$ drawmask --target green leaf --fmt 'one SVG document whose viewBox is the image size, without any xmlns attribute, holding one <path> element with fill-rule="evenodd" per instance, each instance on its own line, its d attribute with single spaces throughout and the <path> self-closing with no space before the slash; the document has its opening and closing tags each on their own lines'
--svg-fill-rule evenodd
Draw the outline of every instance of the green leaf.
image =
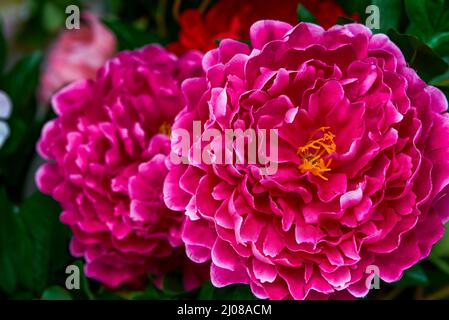
<svg viewBox="0 0 449 320">
<path fill-rule="evenodd" d="M 375 5 L 379 8 L 380 20 L 380 29 L 372 31 L 376 32 L 380 32 L 385 33 L 391 29 L 398 29 L 401 21 L 403 9 L 403 0 L 372 0 L 370 4 Z"/>
<path fill-rule="evenodd" d="M 365 10 L 367 6 L 371 4 L 371 0 L 351 0 L 353 1 L 340 0 L 339 3 L 340 5 L 346 13 L 350 15 L 356 12 L 360 14 L 363 22 L 365 18 Z"/>
<path fill-rule="evenodd" d="M 0 19 L 0 77 L 3 73 L 3 71 L 6 63 L 7 51 L 7 44 L 3 31 L 3 22 L 1 18 Z"/>
<path fill-rule="evenodd" d="M 405 7 L 410 23 L 407 33 L 413 34 L 425 42 L 429 41 L 435 34 L 446 31 L 449 31 L 449 0 L 405 0 Z"/>
<path fill-rule="evenodd" d="M 12 294 L 8 296 L 8 299 L 15 300 L 31 300 L 36 299 L 36 297 L 33 292 L 32 292 L 28 290 L 17 290 Z"/>
<path fill-rule="evenodd" d="M 64 24 L 66 17 L 65 11 L 65 7 L 58 6 L 58 5 L 52 2 L 46 2 L 43 7 L 42 22 L 43 27 L 49 32 L 55 33 L 64 26 Z"/>
<path fill-rule="evenodd" d="M 168 296 L 164 295 L 161 291 L 154 286 L 155 285 L 149 284 L 145 290 L 146 291 L 138 292 L 129 292 L 125 297 L 130 300 L 155 300 L 168 299 Z"/>
<path fill-rule="evenodd" d="M 158 288 L 150 281 L 144 291 L 124 291 L 116 290 L 112 292 L 102 287 L 99 293 L 95 298 L 108 300 L 110 299 L 114 299 L 139 300 L 167 300 L 177 298 L 179 298 L 173 295 L 168 295 L 162 291 Z"/>
<path fill-rule="evenodd" d="M 95 299 L 98 300 L 129 300 L 129 299 L 118 293 L 120 292 L 116 292 L 110 291 L 104 288 L 101 288 L 100 292 L 95 296 Z M 157 298 L 151 298 L 147 300 L 157 300 L 159 299 Z M 145 300 L 147 299 L 135 299 L 138 300 Z"/>
<path fill-rule="evenodd" d="M 210 282 L 206 282 L 200 289 L 198 296 L 198 299 L 203 300 L 255 300 L 256 298 L 252 293 L 248 285 L 233 285 L 222 288 L 214 288 Z"/>
<path fill-rule="evenodd" d="M 297 7 L 297 12 L 298 20 L 304 22 L 318 23 L 316 18 L 306 7 L 301 4 L 300 3 Z"/>
<path fill-rule="evenodd" d="M 42 54 L 39 52 L 35 52 L 19 60 L 16 64 L 7 74 L 3 82 L 3 88 L 9 95 L 12 101 L 14 107 L 13 114 L 18 113 L 20 114 L 29 113 L 29 109 L 28 109 L 30 101 L 34 98 L 34 96 L 38 82 L 40 70 L 40 65 L 42 58 Z"/>
<path fill-rule="evenodd" d="M 446 232 L 445 230 L 444 236 L 436 243 L 436 244 L 432 249 L 432 255 L 438 257 L 449 257 L 449 223 L 445 225 Z"/>
<path fill-rule="evenodd" d="M 178 295 L 179 295 L 185 292 L 183 284 L 183 275 L 180 273 L 178 273 L 173 272 L 168 274 L 164 275 L 162 285 L 162 290 L 165 294 L 173 296 Z"/>
<path fill-rule="evenodd" d="M 372 14 L 366 11 L 367 7 L 371 5 L 376 5 L 379 9 L 379 25 L 380 29 L 375 29 L 371 30 L 375 33 L 379 32 L 386 33 L 390 28 L 398 29 L 400 26 L 404 17 L 403 12 L 403 0 L 361 0 L 347 1 L 343 0 L 338 2 L 349 16 L 350 15 L 356 13 L 360 14 L 360 19 L 361 23 L 365 23 L 367 18 Z M 345 24 L 344 22 L 339 24 Z"/>
<path fill-rule="evenodd" d="M 417 264 L 405 271 L 403 276 L 400 281 L 399 281 L 394 284 L 401 286 L 408 286 L 425 285 L 429 283 L 429 280 L 425 272 L 424 268 L 423 268 L 418 264 Z"/>
<path fill-rule="evenodd" d="M 30 281 L 26 286 L 37 292 L 41 292 L 49 283 L 50 272 L 66 265 L 69 257 L 67 250 L 69 237 L 66 227 L 59 222 L 60 207 L 53 199 L 44 195 L 39 192 L 35 192 L 30 198 L 28 198 L 20 210 L 20 215 L 31 240 L 31 247 L 28 253 L 29 264 L 24 271 L 28 271 Z"/>
<path fill-rule="evenodd" d="M 433 34 L 433 30 L 431 22 L 431 18 L 428 14 L 425 1 L 417 0 L 405 0 L 405 9 L 407 14 L 410 21 L 410 24 L 407 32 L 413 34 L 421 39 L 421 40 L 426 41 L 427 35 Z"/>
<path fill-rule="evenodd" d="M 120 0 L 104 0 L 103 2 L 106 9 L 106 12 L 112 13 L 117 15 L 123 8 L 123 6 L 126 4 Z"/>
<path fill-rule="evenodd" d="M 0 188 L 0 263 L 0 290 L 10 294 L 14 291 L 17 284 L 17 277 L 13 258 L 15 253 L 15 246 L 18 240 L 16 230 L 18 226 L 17 216 L 14 214 L 12 205 L 9 201 L 4 190 Z"/>
<path fill-rule="evenodd" d="M 195 291 L 187 292 L 185 291 L 183 283 L 183 277 L 182 273 L 178 272 L 172 272 L 165 275 L 162 280 L 162 288 L 156 287 L 151 280 L 149 282 L 147 286 L 144 291 L 124 292 L 114 292 L 119 295 L 123 298 L 130 300 L 157 300 L 184 299 L 188 299 L 193 297 Z"/>
<path fill-rule="evenodd" d="M 19 149 L 23 142 L 27 137 L 27 133 L 29 128 L 26 124 L 26 122 L 16 117 L 12 117 L 9 121 L 8 120 L 10 129 L 10 135 L 4 145 L 0 151 L 4 155 L 11 155 Z M 6 172 L 6 174 L 10 174 L 12 172 Z"/>
<path fill-rule="evenodd" d="M 30 278 L 30 273 L 29 266 L 30 240 L 27 234 L 26 229 L 16 208 L 12 204 L 8 199 L 5 191 L 0 188 L 0 277 L 0 289 L 12 294 L 18 285 L 26 285 Z"/>
<path fill-rule="evenodd" d="M 449 262 L 444 259 L 436 256 L 432 254 L 428 258 L 429 261 L 431 262 L 443 272 L 449 275 Z"/>
<path fill-rule="evenodd" d="M 431 267 L 426 269 L 426 273 L 429 279 L 429 283 L 434 287 L 438 287 L 447 283 L 449 283 L 449 274 L 443 271 L 439 268 L 433 268 Z"/>
<path fill-rule="evenodd" d="M 23 202 L 23 197 L 26 196 L 25 192 L 31 165 L 36 162 L 36 144 L 41 134 L 42 127 L 45 122 L 54 117 L 51 109 L 48 109 L 47 114 L 39 119 L 35 119 L 35 114 L 32 110 L 36 107 L 34 103 L 28 106 L 30 110 L 28 115 L 13 111 L 12 117 L 8 120 L 11 133 L 5 144 L 0 151 L 0 178 L 11 200 L 17 203 Z"/>
<path fill-rule="evenodd" d="M 54 286 L 47 288 L 43 293 L 41 299 L 46 300 L 72 300 L 72 297 L 70 293 L 65 289 L 59 286 Z"/>
<path fill-rule="evenodd" d="M 446 58 L 446 62 L 447 61 L 449 60 L 449 30 L 448 32 L 444 32 L 437 34 L 429 40 L 428 44 L 434 51 L 436 53 L 441 57 Z"/>
<path fill-rule="evenodd" d="M 214 288 L 210 282 L 207 282 L 201 286 L 200 291 L 198 295 L 198 299 L 201 300 L 213 300 L 214 298 L 215 286 Z"/>
<path fill-rule="evenodd" d="M 148 44 L 153 43 L 158 43 L 165 44 L 166 41 L 158 36 L 156 34 L 137 29 L 134 27 L 116 19 L 104 19 L 103 22 L 113 31 L 117 38 L 119 43 L 120 50 L 130 50 L 142 47 Z"/>
<path fill-rule="evenodd" d="M 401 50 L 410 66 L 416 70 L 423 80 L 427 82 L 439 75 L 442 74 L 448 70 L 448 64 L 443 60 L 428 46 L 415 37 L 415 36 L 400 34 L 395 30 L 390 30 L 388 34 L 390 38 Z"/>
</svg>

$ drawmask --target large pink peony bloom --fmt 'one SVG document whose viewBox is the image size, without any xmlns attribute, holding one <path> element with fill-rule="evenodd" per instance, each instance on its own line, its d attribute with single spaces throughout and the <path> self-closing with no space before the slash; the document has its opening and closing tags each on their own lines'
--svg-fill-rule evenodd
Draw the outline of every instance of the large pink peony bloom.
<svg viewBox="0 0 449 320">
<path fill-rule="evenodd" d="M 49 52 L 41 77 L 38 95 L 40 100 L 44 103 L 48 102 L 53 94 L 64 86 L 74 81 L 82 79 L 94 79 L 97 71 L 105 62 L 115 54 L 116 50 L 116 39 L 112 32 L 103 25 L 95 15 L 89 12 L 82 13 L 82 24 L 80 29 L 68 30 L 63 31 Z"/>
<path fill-rule="evenodd" d="M 62 205 L 61 221 L 70 226 L 74 234 L 70 249 L 74 256 L 84 256 L 86 260 L 86 274 L 114 288 L 122 284 L 135 284 L 146 272 L 159 276 L 181 265 L 188 269 L 184 279 L 187 290 L 195 287 L 203 277 L 197 266 L 184 257 L 181 239 L 182 215 L 171 211 L 163 204 L 162 187 L 167 171 L 165 159 L 170 149 L 169 132 L 172 121 L 184 104 L 180 88 L 181 81 L 188 77 L 202 75 L 201 54 L 192 51 L 179 58 L 156 45 L 150 45 L 140 50 L 122 53 L 110 60 L 99 71 L 95 81 L 86 80 L 75 82 L 55 95 L 52 102 L 57 118 L 46 124 L 38 145 L 39 154 L 51 162 L 42 166 L 36 175 L 37 184 L 41 191 L 54 197 Z"/>
<path fill-rule="evenodd" d="M 431 247 L 444 233 L 443 223 L 449 218 L 448 198 L 449 166 L 449 123 L 446 99 L 439 90 L 424 83 L 406 63 L 400 50 L 383 34 L 373 35 L 368 28 L 358 24 L 335 26 L 326 31 L 317 25 L 302 23 L 294 27 L 278 21 L 259 21 L 251 27 L 251 46 L 231 40 L 223 40 L 217 49 L 208 52 L 202 60 L 206 76 L 188 80 L 182 83 L 187 105 L 174 122 L 173 130 L 192 130 L 192 120 L 201 120 L 203 130 L 213 128 L 221 132 L 228 128 L 273 128 L 278 130 L 278 171 L 274 174 L 262 175 L 257 164 L 172 164 L 164 186 L 164 197 L 169 209 L 185 211 L 187 216 L 182 235 L 188 256 L 197 263 L 211 261 L 211 279 L 214 285 L 220 287 L 236 283 L 249 283 L 255 296 L 273 299 L 294 299 L 317 298 L 338 294 L 360 297 L 367 294 L 371 271 L 378 267 L 381 279 L 390 282 L 398 280 L 404 271 L 429 254 Z M 172 134 L 172 145 L 175 155 L 191 156 L 193 148 L 187 153 L 182 150 L 178 135 Z M 223 145 L 202 143 L 214 155 Z"/>
</svg>

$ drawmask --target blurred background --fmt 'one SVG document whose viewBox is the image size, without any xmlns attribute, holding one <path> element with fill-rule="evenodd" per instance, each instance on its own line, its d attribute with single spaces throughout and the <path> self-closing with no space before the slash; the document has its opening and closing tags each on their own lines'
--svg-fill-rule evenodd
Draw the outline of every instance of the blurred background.
<svg viewBox="0 0 449 320">
<path fill-rule="evenodd" d="M 221 39 L 230 37 L 247 42 L 249 26 L 258 19 L 284 19 L 291 23 L 302 21 L 314 22 L 328 28 L 337 23 L 361 22 L 374 26 L 373 32 L 386 32 L 402 50 L 411 66 L 415 68 L 424 80 L 438 87 L 449 96 L 449 0 L 362 0 L 348 1 L 326 0 L 285 0 L 281 1 L 261 0 L 103 0 L 0 0 L 0 299 L 254 299 L 247 286 L 234 286 L 218 289 L 207 283 L 195 291 L 184 292 L 178 275 L 167 275 L 162 290 L 150 284 L 144 290 L 136 291 L 125 289 L 112 291 L 81 275 L 80 290 L 66 290 L 66 266 L 75 265 L 82 271 L 83 261 L 70 256 L 68 249 L 70 229 L 59 222 L 60 207 L 57 202 L 37 191 L 34 182 L 34 174 L 41 161 L 36 154 L 35 147 L 44 123 L 55 116 L 50 106 L 51 96 L 56 91 L 74 80 L 94 77 L 98 68 L 118 51 L 138 48 L 150 43 L 159 43 L 178 55 L 189 49 L 206 51 L 214 47 Z M 409 269 L 400 281 L 394 284 L 380 283 L 380 289 L 372 290 L 366 299 L 449 299 L 449 237 L 447 233 L 433 250 L 429 258 Z M 69 30 L 66 23 L 73 11 L 65 12 L 71 4 L 80 9 L 80 29 Z M 379 12 L 366 9 L 374 4 Z"/>
</svg>

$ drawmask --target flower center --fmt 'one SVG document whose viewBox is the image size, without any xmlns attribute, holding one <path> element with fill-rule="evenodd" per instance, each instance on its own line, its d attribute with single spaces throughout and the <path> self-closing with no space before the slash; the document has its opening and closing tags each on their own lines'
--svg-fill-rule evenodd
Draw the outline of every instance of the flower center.
<svg viewBox="0 0 449 320">
<path fill-rule="evenodd" d="M 168 136 L 172 135 L 171 134 L 171 125 L 167 122 L 165 121 L 159 126 L 158 131 L 159 133 L 164 134 Z"/>
<path fill-rule="evenodd" d="M 321 127 L 313 133 L 308 143 L 297 149 L 297 153 L 301 158 L 301 163 L 298 167 L 301 171 L 301 173 L 310 172 L 314 175 L 319 177 L 327 181 L 328 179 L 323 174 L 330 171 L 330 166 L 333 159 L 328 157 L 336 150 L 336 146 L 334 140 L 335 135 L 329 131 L 329 127 Z"/>
</svg>

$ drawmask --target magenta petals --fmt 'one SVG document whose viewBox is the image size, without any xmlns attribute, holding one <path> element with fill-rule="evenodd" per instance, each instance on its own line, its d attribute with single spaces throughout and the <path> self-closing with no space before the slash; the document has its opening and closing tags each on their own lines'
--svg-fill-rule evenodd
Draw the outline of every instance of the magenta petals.
<svg viewBox="0 0 449 320">
<path fill-rule="evenodd" d="M 74 234 L 71 244 L 72 255 L 86 258 L 85 274 L 111 287 L 140 283 L 151 272 L 157 279 L 179 267 L 185 271 L 185 286 L 190 290 L 198 286 L 209 275 L 200 268 L 192 268 L 192 263 L 186 258 L 181 237 L 184 218 L 182 213 L 172 211 L 165 205 L 163 197 L 163 184 L 168 172 L 166 163 L 170 150 L 170 132 L 175 116 L 184 106 L 185 101 L 181 91 L 181 83 L 184 79 L 202 75 L 201 54 L 192 51 L 179 58 L 156 45 L 151 45 L 139 50 L 122 53 L 107 62 L 99 71 L 95 80 L 82 80 L 65 87 L 53 97 L 52 102 L 57 117 L 45 126 L 38 144 L 38 151 L 48 162 L 39 169 L 36 175 L 36 182 L 41 191 L 52 196 L 60 202 L 62 208 L 61 221 L 70 226 Z"/>
<path fill-rule="evenodd" d="M 449 145 L 446 138 L 449 134 L 449 118 L 446 113 L 447 101 L 439 90 L 424 83 L 413 70 L 407 67 L 402 52 L 384 35 L 373 35 L 367 27 L 357 24 L 335 26 L 327 30 L 313 24 L 301 23 L 294 27 L 279 21 L 262 20 L 251 26 L 250 45 L 223 40 L 218 47 L 206 53 L 203 59 L 204 76 L 184 82 L 183 91 L 188 105 L 177 117 L 173 127 L 193 134 L 193 121 L 200 121 L 199 137 L 206 137 L 209 127 L 223 134 L 230 129 L 278 130 L 276 170 L 270 174 L 262 172 L 260 163 L 192 163 L 193 145 L 184 154 L 190 163 L 171 164 L 164 188 L 164 200 L 170 208 L 184 211 L 187 217 L 181 234 L 191 260 L 201 263 L 209 260 L 212 283 L 217 287 L 246 282 L 257 297 L 273 299 L 305 299 L 359 297 L 367 294 L 371 268 L 378 270 L 381 279 L 390 282 L 399 280 L 405 270 L 427 256 L 444 231 L 443 224 L 449 217 L 447 194 L 449 179 Z M 219 143 L 205 139 L 198 145 L 202 151 L 222 150 Z M 179 154 L 178 136 L 172 135 L 172 148 Z M 248 159 L 236 148 L 237 143 L 230 146 L 241 159 Z"/>
</svg>

